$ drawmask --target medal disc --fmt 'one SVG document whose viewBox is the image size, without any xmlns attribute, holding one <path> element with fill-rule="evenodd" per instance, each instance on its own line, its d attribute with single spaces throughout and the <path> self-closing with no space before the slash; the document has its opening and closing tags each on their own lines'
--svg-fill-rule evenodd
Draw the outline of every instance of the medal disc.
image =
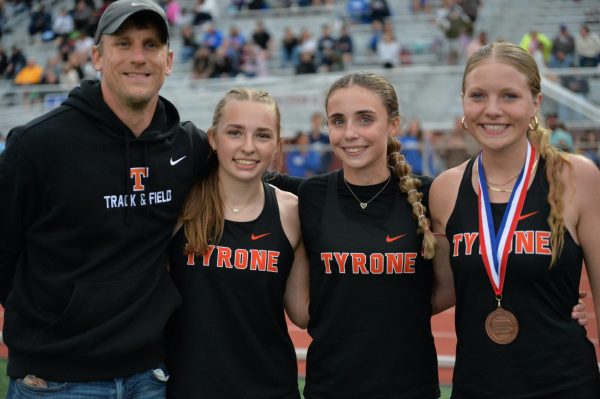
<svg viewBox="0 0 600 399">
<path fill-rule="evenodd" d="M 517 319 L 512 313 L 501 308 L 498 308 L 490 313 L 486 319 L 485 326 L 486 332 L 490 339 L 496 343 L 502 345 L 511 343 L 518 336 L 519 326 Z"/>
</svg>

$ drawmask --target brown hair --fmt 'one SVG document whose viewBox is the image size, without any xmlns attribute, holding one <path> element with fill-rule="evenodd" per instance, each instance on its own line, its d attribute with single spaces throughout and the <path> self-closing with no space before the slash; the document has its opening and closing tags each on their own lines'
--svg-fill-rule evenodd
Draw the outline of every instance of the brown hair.
<svg viewBox="0 0 600 399">
<path fill-rule="evenodd" d="M 204 254 L 207 250 L 210 242 L 218 242 L 222 235 L 224 227 L 224 209 L 219 187 L 218 168 L 213 168 L 209 174 L 195 183 L 186 200 L 181 217 L 188 244 L 185 250 L 187 254 Z M 279 108 L 273 98 L 266 91 L 248 88 L 234 88 L 227 92 L 218 102 L 213 115 L 212 125 L 208 130 L 208 134 L 216 134 L 218 124 L 222 118 L 224 107 L 232 100 L 257 102 L 272 106 L 275 114 L 277 139 L 279 147 L 281 143 L 280 137 L 281 125 L 281 118 Z"/>
<path fill-rule="evenodd" d="M 426 208 L 422 203 L 423 193 L 418 191 L 421 185 L 421 181 L 412 175 L 411 167 L 400 152 L 402 144 L 391 135 L 387 137 L 387 163 L 399 179 L 399 187 L 400 191 L 407 194 L 407 201 L 412 206 L 413 216 L 418 222 L 418 234 L 423 234 L 423 246 L 422 253 L 425 258 L 430 259 L 435 255 L 436 240 L 430 229 L 430 221 L 426 214 Z M 400 117 L 399 110 L 399 105 L 396 93 L 390 82 L 380 75 L 367 72 L 359 72 L 346 75 L 333 83 L 326 96 L 325 103 L 326 112 L 330 97 L 336 90 L 356 85 L 371 91 L 379 96 L 385 106 L 390 120 Z"/>
<path fill-rule="evenodd" d="M 565 190 L 565 185 L 561 179 L 561 172 L 564 165 L 571 166 L 563 152 L 550 144 L 550 130 L 542 127 L 538 122 L 541 118 L 539 111 L 534 120 L 530 122 L 527 134 L 531 143 L 539 151 L 540 155 L 546 162 L 546 173 L 549 184 L 548 202 L 551 208 L 548 220 L 551 230 L 551 243 L 552 253 L 551 266 L 555 263 L 563 248 L 565 227 L 563 217 L 563 205 L 562 196 Z M 472 55 L 467 62 L 463 76 L 462 85 L 462 92 L 465 93 L 465 81 L 467 76 L 482 63 L 491 60 L 503 63 L 514 68 L 525 76 L 531 94 L 535 99 L 541 92 L 541 80 L 538 65 L 528 52 L 515 44 L 507 42 L 493 42 L 481 48 Z"/>
</svg>

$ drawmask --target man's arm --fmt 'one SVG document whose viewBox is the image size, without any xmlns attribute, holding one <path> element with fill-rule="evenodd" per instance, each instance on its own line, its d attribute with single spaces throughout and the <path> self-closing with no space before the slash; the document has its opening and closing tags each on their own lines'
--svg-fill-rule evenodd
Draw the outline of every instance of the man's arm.
<svg viewBox="0 0 600 399">
<path fill-rule="evenodd" d="M 0 302 L 3 306 L 11 290 L 14 277 L 18 262 L 24 247 L 25 227 L 33 215 L 33 205 L 39 196 L 35 181 L 32 177 L 32 169 L 18 136 L 12 132 L 8 136 L 5 151 L 0 154 Z"/>
</svg>

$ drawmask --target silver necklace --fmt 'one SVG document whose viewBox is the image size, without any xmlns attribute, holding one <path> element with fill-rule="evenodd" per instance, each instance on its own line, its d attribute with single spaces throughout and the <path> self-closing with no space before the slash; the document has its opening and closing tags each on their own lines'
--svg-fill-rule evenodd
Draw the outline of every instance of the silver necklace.
<svg viewBox="0 0 600 399">
<path fill-rule="evenodd" d="M 362 202 L 356 195 L 352 190 L 349 185 L 344 176 L 343 179 L 346 186 L 350 192 L 359 203 L 360 207 L 364 210 L 368 205 L 371 202 L 383 192 L 389 183 L 391 179 L 391 174 L 390 174 L 386 182 L 386 183 L 372 198 L 365 202 Z"/>
</svg>

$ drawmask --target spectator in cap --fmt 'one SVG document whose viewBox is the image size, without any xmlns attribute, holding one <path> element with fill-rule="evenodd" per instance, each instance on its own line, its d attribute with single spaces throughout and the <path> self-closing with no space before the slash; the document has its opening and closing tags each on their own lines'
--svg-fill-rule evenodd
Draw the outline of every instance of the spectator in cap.
<svg viewBox="0 0 600 399">
<path fill-rule="evenodd" d="M 558 33 L 553 40 L 551 52 L 552 52 L 549 64 L 549 67 L 554 68 L 567 68 L 573 66 L 575 50 L 575 40 L 569 31 L 567 26 L 561 23 Z"/>
</svg>

